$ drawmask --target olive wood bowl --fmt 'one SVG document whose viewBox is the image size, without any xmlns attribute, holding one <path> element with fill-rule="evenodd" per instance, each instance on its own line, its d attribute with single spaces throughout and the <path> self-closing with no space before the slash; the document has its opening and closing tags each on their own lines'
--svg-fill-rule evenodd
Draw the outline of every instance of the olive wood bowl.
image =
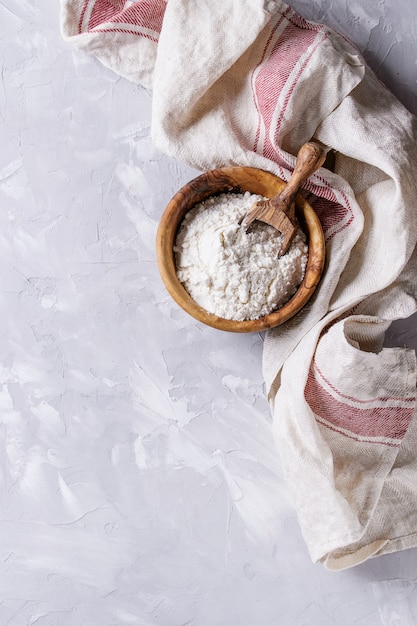
<svg viewBox="0 0 417 626">
<path fill-rule="evenodd" d="M 178 229 L 186 213 L 198 203 L 213 195 L 228 192 L 249 192 L 271 198 L 281 191 L 286 183 L 272 173 L 260 169 L 248 167 L 226 167 L 205 172 L 184 185 L 174 196 L 167 205 L 159 223 L 156 240 L 156 253 L 160 275 L 167 290 L 176 303 L 197 320 L 216 329 L 233 332 L 258 332 L 278 326 L 294 316 L 310 299 L 320 280 L 324 266 L 325 254 L 325 245 L 323 231 L 318 217 L 306 199 L 299 193 L 296 198 L 296 215 L 302 229 L 306 235 L 309 253 L 306 270 L 303 280 L 294 296 L 282 306 L 271 313 L 258 319 L 241 321 L 224 319 L 207 311 L 196 303 L 187 292 L 177 277 L 174 252 L 174 246 Z"/>
</svg>

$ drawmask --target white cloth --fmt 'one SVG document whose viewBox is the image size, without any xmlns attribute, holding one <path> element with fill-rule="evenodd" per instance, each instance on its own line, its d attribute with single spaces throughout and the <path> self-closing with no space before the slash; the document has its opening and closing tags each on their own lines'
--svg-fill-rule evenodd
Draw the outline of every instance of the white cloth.
<svg viewBox="0 0 417 626">
<path fill-rule="evenodd" d="M 335 173 L 323 168 L 305 185 L 325 230 L 327 259 L 323 280 L 311 302 L 292 320 L 266 334 L 263 363 L 264 373 L 273 415 L 277 446 L 311 558 L 334 570 L 349 567 L 377 555 L 417 545 L 417 475 L 416 361 L 414 350 L 382 348 L 384 333 L 392 320 L 408 316 L 416 310 L 416 277 L 417 122 L 376 78 L 350 43 L 324 26 L 308 22 L 279 0 L 137 0 L 61 0 L 63 37 L 94 54 L 121 75 L 153 90 L 152 135 L 158 149 L 201 170 L 232 164 L 261 167 L 288 179 L 300 145 L 314 136 L 336 151 Z"/>
</svg>

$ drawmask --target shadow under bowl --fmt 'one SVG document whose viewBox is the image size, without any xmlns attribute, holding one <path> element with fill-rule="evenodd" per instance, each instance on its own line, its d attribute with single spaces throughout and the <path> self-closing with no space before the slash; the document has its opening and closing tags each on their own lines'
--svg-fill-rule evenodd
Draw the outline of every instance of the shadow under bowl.
<svg viewBox="0 0 417 626">
<path fill-rule="evenodd" d="M 283 180 L 271 173 L 257 168 L 245 167 L 226 167 L 205 172 L 184 185 L 174 196 L 167 205 L 159 223 L 156 241 L 156 252 L 159 271 L 163 282 L 168 292 L 180 307 L 197 320 L 209 326 L 223 331 L 247 333 L 264 331 L 284 323 L 298 313 L 312 296 L 320 280 L 323 271 L 325 258 L 325 244 L 323 231 L 319 219 L 311 206 L 301 194 L 296 195 L 296 212 L 299 223 L 307 238 L 308 250 L 307 266 L 304 277 L 295 294 L 282 306 L 269 314 L 258 319 L 241 321 L 225 319 L 207 311 L 196 303 L 187 292 L 177 277 L 175 262 L 174 247 L 178 230 L 186 213 L 199 203 L 211 196 L 227 192 L 243 193 L 247 191 L 270 198 L 279 193 L 286 184 Z"/>
</svg>

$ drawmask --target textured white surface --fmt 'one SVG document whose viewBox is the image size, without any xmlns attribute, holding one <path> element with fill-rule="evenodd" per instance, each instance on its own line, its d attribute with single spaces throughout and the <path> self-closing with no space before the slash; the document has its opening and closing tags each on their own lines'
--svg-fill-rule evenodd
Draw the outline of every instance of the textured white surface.
<svg viewBox="0 0 417 626">
<path fill-rule="evenodd" d="M 409 626 L 416 622 L 417 549 L 383 557 L 339 574 L 310 563 L 280 471 L 261 376 L 262 336 L 225 334 L 197 324 L 176 307 L 163 288 L 155 263 L 154 241 L 158 219 L 169 197 L 195 173 L 155 151 L 149 138 L 151 99 L 147 93 L 110 72 L 91 57 L 73 51 L 60 40 L 58 4 L 25 0 L 0 1 L 0 45 L 2 64 L 0 91 L 1 148 L 0 153 L 0 302 L 2 323 L 0 349 L 0 624 L 10 626 L 100 625 L 227 626 Z M 410 110 L 417 114 L 416 22 L 414 0 L 396 0 L 296 1 L 291 4 L 307 17 L 323 21 L 345 33 L 363 51 L 369 63 Z M 386 341 L 417 347 L 416 318 L 397 324 Z"/>
</svg>

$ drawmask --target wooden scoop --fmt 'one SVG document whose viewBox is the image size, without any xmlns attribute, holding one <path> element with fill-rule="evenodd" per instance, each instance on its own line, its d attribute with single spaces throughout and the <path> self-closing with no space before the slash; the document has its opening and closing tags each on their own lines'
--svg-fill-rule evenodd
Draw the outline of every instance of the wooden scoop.
<svg viewBox="0 0 417 626">
<path fill-rule="evenodd" d="M 269 224 L 281 232 L 284 237 L 279 256 L 285 255 L 293 238 L 297 232 L 298 224 L 295 214 L 295 198 L 300 187 L 318 168 L 322 166 L 326 158 L 326 149 L 316 142 L 312 141 L 302 145 L 298 153 L 295 168 L 289 180 L 283 190 L 274 197 L 268 200 L 255 202 L 245 215 L 240 224 L 247 229 L 251 223 L 256 220 Z"/>
</svg>

